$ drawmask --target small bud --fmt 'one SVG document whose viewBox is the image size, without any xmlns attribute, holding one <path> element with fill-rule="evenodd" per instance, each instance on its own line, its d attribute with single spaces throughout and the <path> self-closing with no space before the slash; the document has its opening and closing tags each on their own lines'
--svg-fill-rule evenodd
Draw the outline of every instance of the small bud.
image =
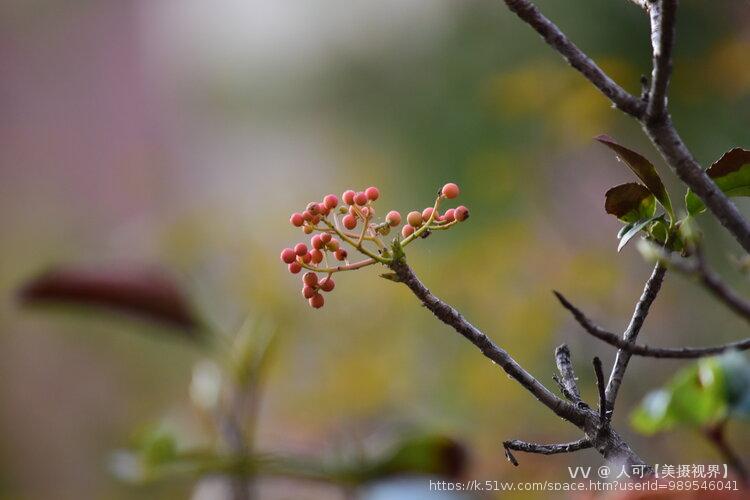
<svg viewBox="0 0 750 500">
<path fill-rule="evenodd" d="M 401 224 L 401 216 L 399 212 L 394 210 L 395 211 L 391 211 L 387 214 L 385 219 L 388 224 L 393 227 L 397 226 Z"/>
<path fill-rule="evenodd" d="M 441 193 L 445 198 L 451 199 L 455 198 L 459 195 L 460 191 L 458 186 L 454 183 L 448 183 L 443 186 Z"/>
<path fill-rule="evenodd" d="M 332 238 L 330 242 L 326 245 L 328 249 L 329 250 L 334 252 L 339 249 L 340 243 L 336 238 Z"/>
<path fill-rule="evenodd" d="M 303 232 L 306 234 L 310 234 L 314 232 L 314 229 L 312 225 L 305 225 L 303 228 Z"/>
<path fill-rule="evenodd" d="M 421 215 L 422 215 L 423 220 L 426 221 L 430 219 L 434 210 L 433 207 L 428 207 L 423 210 Z"/>
<path fill-rule="evenodd" d="M 415 232 L 415 228 L 413 226 L 409 225 L 404 225 L 401 232 L 401 233 L 404 239 L 410 236 Z"/>
</svg>

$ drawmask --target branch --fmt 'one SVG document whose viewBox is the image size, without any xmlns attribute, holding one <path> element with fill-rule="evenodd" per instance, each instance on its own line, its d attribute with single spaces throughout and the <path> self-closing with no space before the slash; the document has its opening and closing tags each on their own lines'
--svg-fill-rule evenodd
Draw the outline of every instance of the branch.
<svg viewBox="0 0 750 500">
<path fill-rule="evenodd" d="M 523 386 L 542 403 L 559 416 L 566 420 L 579 426 L 584 423 L 584 414 L 574 406 L 558 397 L 554 394 L 520 365 L 504 350 L 498 346 L 482 332 L 466 320 L 458 311 L 435 296 L 420 281 L 409 266 L 402 260 L 397 260 L 389 265 L 400 281 L 407 285 L 414 294 L 439 320 L 450 326 L 477 347 L 488 358 L 497 364 L 510 376 Z"/>
<path fill-rule="evenodd" d="M 628 342 L 619 336 L 603 329 L 595 324 L 579 309 L 571 303 L 559 292 L 554 292 L 560 302 L 574 317 L 587 333 L 607 343 L 631 354 L 647 357 L 674 359 L 692 359 L 716 355 L 731 350 L 750 350 L 750 338 L 715 346 L 699 348 L 693 347 L 665 348 L 652 347 Z"/>
<path fill-rule="evenodd" d="M 556 348 L 555 353 L 556 364 L 560 375 L 559 383 L 564 395 L 570 400 L 574 402 L 581 402 L 580 392 L 577 385 L 575 373 L 570 358 L 570 352 L 567 345 L 563 344 Z"/>
<path fill-rule="evenodd" d="M 599 419 L 600 428 L 604 429 L 608 426 L 611 414 L 611 413 L 607 411 L 607 405 L 608 407 L 605 391 L 605 387 L 602 363 L 599 357 L 593 357 L 593 364 L 596 377 L 599 400 Z"/>
<path fill-rule="evenodd" d="M 592 444 L 586 437 L 573 442 L 557 444 L 541 444 L 531 443 L 519 440 L 511 440 L 503 442 L 506 458 L 515 466 L 519 465 L 518 461 L 510 450 L 521 451 L 527 453 L 531 453 L 547 455 L 575 452 L 584 449 L 592 448 Z"/>
<path fill-rule="evenodd" d="M 724 420 L 711 427 L 704 430 L 704 434 L 709 441 L 717 448 L 722 457 L 738 476 L 744 485 L 750 484 L 750 475 L 740 456 L 736 453 L 727 441 L 725 436 L 726 420 Z"/>
<path fill-rule="evenodd" d="M 572 42 L 567 37 L 558 27 L 542 14 L 534 4 L 527 0 L 504 0 L 509 9 L 530 26 L 555 50 L 574 68 L 578 71 L 605 95 L 619 109 L 628 114 L 637 118 L 641 117 L 645 111 L 645 103 L 624 90 L 611 78 L 589 57 Z"/>
<path fill-rule="evenodd" d="M 657 263 L 645 285 L 643 292 L 637 303 L 628 326 L 623 334 L 623 339 L 629 343 L 635 343 L 638 335 L 649 312 L 650 307 L 656 298 L 661 287 L 666 272 L 666 268 L 659 263 Z M 613 411 L 616 398 L 631 356 L 630 353 L 624 350 L 618 350 L 613 368 L 606 389 L 606 397 L 610 410 Z"/>
<path fill-rule="evenodd" d="M 653 62 L 652 81 L 646 115 L 648 120 L 658 120 L 667 113 L 667 91 L 672 69 L 672 57 L 675 35 L 675 20 L 677 5 L 677 0 L 661 0 L 660 2 L 651 4 L 648 8 L 651 24 L 651 34 L 653 53 Z"/>
</svg>

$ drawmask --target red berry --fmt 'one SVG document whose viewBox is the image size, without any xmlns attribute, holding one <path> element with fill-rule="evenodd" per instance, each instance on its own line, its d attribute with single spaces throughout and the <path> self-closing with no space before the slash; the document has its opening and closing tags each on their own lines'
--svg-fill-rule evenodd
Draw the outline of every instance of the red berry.
<svg viewBox="0 0 750 500">
<path fill-rule="evenodd" d="M 305 299 L 309 299 L 314 296 L 317 292 L 315 288 L 310 286 L 304 286 L 302 290 L 302 294 Z"/>
<path fill-rule="evenodd" d="M 321 236 L 316 234 L 311 239 L 311 246 L 315 249 L 321 249 L 324 245 L 322 241 Z"/>
<path fill-rule="evenodd" d="M 455 219 L 455 209 L 451 208 L 452 209 L 449 209 L 445 212 L 443 218 L 444 216 L 445 221 L 450 222 L 454 221 Z"/>
<path fill-rule="evenodd" d="M 330 277 L 327 277 L 322 279 L 319 283 L 319 285 L 320 289 L 326 292 L 329 292 L 333 290 L 335 286 L 335 284 L 334 280 Z"/>
<path fill-rule="evenodd" d="M 415 229 L 413 226 L 409 225 L 405 225 L 402 229 L 401 233 L 404 238 L 406 238 L 410 236 L 414 233 Z"/>
<path fill-rule="evenodd" d="M 333 209 L 337 206 L 339 201 L 337 197 L 333 194 L 328 194 L 330 195 L 325 196 L 323 202 L 325 206 L 329 209 Z"/>
<path fill-rule="evenodd" d="M 455 213 L 455 219 L 459 221 L 463 221 L 469 218 L 469 211 L 467 207 L 463 206 L 460 206 L 456 208 Z"/>
<path fill-rule="evenodd" d="M 363 192 L 357 192 L 354 198 L 355 203 L 360 206 L 364 206 L 368 201 L 368 199 L 367 195 Z"/>
<path fill-rule="evenodd" d="M 401 222 L 401 216 L 399 212 L 397 211 L 390 211 L 386 216 L 386 221 L 389 225 L 394 227 L 399 225 Z"/>
<path fill-rule="evenodd" d="M 311 221 L 312 225 L 317 225 L 320 221 L 320 215 L 317 215 L 317 214 L 313 216 Z"/>
<path fill-rule="evenodd" d="M 346 259 L 348 254 L 347 251 L 343 248 L 338 248 L 335 252 L 335 256 L 337 260 L 342 261 Z"/>
<path fill-rule="evenodd" d="M 346 190 L 342 195 L 342 199 L 345 204 L 349 205 L 353 205 L 356 194 L 353 190 Z"/>
<path fill-rule="evenodd" d="M 294 251 L 297 256 L 303 256 L 308 253 L 308 249 L 306 245 L 303 243 L 299 243 L 294 247 Z"/>
<path fill-rule="evenodd" d="M 443 186 L 441 193 L 443 197 L 450 199 L 456 198 L 460 192 L 459 187 L 454 183 L 448 183 Z"/>
<path fill-rule="evenodd" d="M 288 265 L 289 272 L 293 274 L 296 274 L 300 272 L 302 268 L 301 264 L 298 262 L 293 262 Z"/>
<path fill-rule="evenodd" d="M 319 207 L 318 203 L 314 202 L 310 202 L 307 206 L 306 209 L 312 216 L 319 214 Z"/>
<path fill-rule="evenodd" d="M 316 249 L 312 249 L 310 253 L 312 263 L 317 264 L 318 264 L 322 261 L 324 256 L 321 250 Z"/>
<path fill-rule="evenodd" d="M 296 254 L 294 250 L 290 248 L 286 248 L 284 249 L 283 249 L 280 255 L 281 260 L 285 263 L 290 264 L 295 261 L 296 257 Z"/>
<path fill-rule="evenodd" d="M 411 211 L 407 216 L 407 220 L 408 224 L 415 227 L 419 227 L 422 223 L 423 222 L 422 215 L 420 212 L 416 211 Z"/>
<path fill-rule="evenodd" d="M 352 230 L 356 227 L 357 223 L 356 219 L 353 215 L 349 214 L 345 216 L 344 216 L 342 220 L 342 223 L 346 229 L 351 230 Z"/>
<path fill-rule="evenodd" d="M 320 235 L 320 239 L 321 241 L 324 245 L 329 243 L 331 241 L 332 237 L 330 233 L 323 233 Z"/>
<path fill-rule="evenodd" d="M 312 259 L 312 255 L 309 253 L 307 253 L 300 258 L 302 258 L 302 262 L 309 265 Z"/>
<path fill-rule="evenodd" d="M 305 221 L 312 221 L 313 217 L 313 215 L 309 210 L 305 210 L 302 214 Z"/>
<path fill-rule="evenodd" d="M 365 195 L 369 200 L 374 201 L 378 199 L 380 194 L 378 188 L 376 187 L 368 187 L 365 191 Z"/>
<path fill-rule="evenodd" d="M 331 210 L 323 203 L 319 203 L 318 202 L 317 207 L 318 214 L 323 215 L 327 215 L 327 213 Z"/>
<path fill-rule="evenodd" d="M 306 272 L 303 276 L 302 280 L 305 285 L 313 287 L 317 285 L 318 281 L 318 278 L 316 273 L 309 271 L 311 272 Z"/>
<path fill-rule="evenodd" d="M 302 214 L 300 213 L 293 213 L 290 218 L 290 222 L 293 226 L 297 227 L 301 227 L 302 226 L 304 222 L 304 218 Z"/>
<path fill-rule="evenodd" d="M 322 295 L 318 293 L 315 293 L 308 301 L 309 303 L 312 307 L 317 309 L 323 307 L 325 301 Z"/>
<path fill-rule="evenodd" d="M 421 215 L 422 215 L 423 220 L 425 221 L 429 220 L 434 210 L 433 207 L 428 207 L 423 210 Z"/>
</svg>

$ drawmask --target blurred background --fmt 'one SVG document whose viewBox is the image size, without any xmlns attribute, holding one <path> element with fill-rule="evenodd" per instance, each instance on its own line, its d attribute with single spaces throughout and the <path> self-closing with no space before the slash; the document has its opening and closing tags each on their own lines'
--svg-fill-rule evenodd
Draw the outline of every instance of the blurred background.
<svg viewBox="0 0 750 500">
<path fill-rule="evenodd" d="M 280 330 L 264 388 L 256 438 L 258 448 L 306 454 L 336 453 L 353 442 L 378 446 L 384 434 L 417 428 L 454 436 L 469 450 L 468 478 L 506 480 L 567 479 L 567 465 L 599 464 L 595 451 L 552 457 L 520 455 L 517 469 L 503 459 L 502 440 L 561 441 L 578 438 L 576 430 L 553 416 L 456 334 L 434 320 L 405 288 L 378 278 L 376 268 L 341 276 L 324 309 L 312 311 L 299 296 L 299 283 L 278 260 L 279 249 L 301 240 L 288 215 L 327 193 L 376 185 L 381 189 L 380 211 L 422 209 L 445 181 L 457 182 L 472 213 L 469 223 L 409 248 L 409 261 L 428 286 L 459 309 L 550 387 L 555 345 L 569 343 L 586 397 L 594 398 L 592 355 L 611 362 L 614 352 L 583 334 L 557 304 L 550 290 L 561 290 L 607 329 L 623 330 L 650 269 L 631 245 L 618 255 L 615 236 L 621 224 L 603 212 L 604 191 L 632 177 L 592 136 L 606 132 L 652 159 L 678 201 L 685 194 L 633 121 L 617 111 L 497 0 L 145 0 L 4 0 L 0 6 L 0 482 L 0 498 L 143 498 L 144 492 L 115 480 L 106 465 L 112 451 L 126 446 L 135 428 L 166 419 L 188 436 L 195 425 L 188 392 L 192 366 L 203 355 L 188 342 L 92 316 L 41 315 L 18 307 L 15 291 L 22 282 L 55 264 L 149 263 L 161 265 L 180 278 L 197 307 L 220 329 L 236 330 L 248 314 L 270 318 Z M 700 162 L 707 165 L 732 146 L 750 145 L 750 15 L 746 1 L 682 1 L 671 103 L 675 122 Z M 648 27 L 644 13 L 625 0 L 538 1 L 539 6 L 629 91 L 638 93 L 640 76 L 650 71 Z M 716 343 L 746 335 L 745 325 L 685 279 L 673 275 L 667 281 L 641 336 L 654 345 Z M 645 459 L 658 463 L 719 462 L 713 450 L 687 430 L 644 439 L 628 429 L 628 409 L 681 366 L 680 362 L 633 359 L 615 421 Z M 711 260 L 741 291 L 750 291 L 727 257 L 740 253 L 731 238 L 706 217 L 701 220 Z M 275 480 L 263 485 L 264 498 L 341 498 L 339 491 L 324 485 Z M 180 487 L 150 493 L 159 498 L 182 498 L 191 490 Z M 730 427 L 741 451 L 750 444 L 747 429 Z"/>
</svg>

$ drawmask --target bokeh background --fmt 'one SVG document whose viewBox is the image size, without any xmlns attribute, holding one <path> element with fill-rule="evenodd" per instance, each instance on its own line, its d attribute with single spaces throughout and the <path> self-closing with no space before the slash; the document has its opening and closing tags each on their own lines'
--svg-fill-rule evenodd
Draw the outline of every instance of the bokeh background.
<svg viewBox="0 0 750 500">
<path fill-rule="evenodd" d="M 188 388 L 192 364 L 202 355 L 187 343 L 97 318 L 40 315 L 18 307 L 14 292 L 22 282 L 54 263 L 158 262 L 180 276 L 201 310 L 223 329 L 236 328 L 248 313 L 273 319 L 281 333 L 264 390 L 257 440 L 261 449 L 333 454 L 351 442 L 368 442 L 390 430 L 418 428 L 447 433 L 463 441 L 471 452 L 470 479 L 565 480 L 567 465 L 600 463 L 594 451 L 552 458 L 521 455 L 518 469 L 505 462 L 500 443 L 508 437 L 550 442 L 576 438 L 578 433 L 548 412 L 456 334 L 434 320 L 404 288 L 378 278 L 374 268 L 341 277 L 325 308 L 314 312 L 299 296 L 298 283 L 278 261 L 278 250 L 300 239 L 288 222 L 289 213 L 328 193 L 379 185 L 381 210 L 423 208 L 445 181 L 456 181 L 473 215 L 468 224 L 410 247 L 409 262 L 434 291 L 457 307 L 541 379 L 552 384 L 554 346 L 569 343 L 586 395 L 595 394 L 589 360 L 597 354 L 610 363 L 614 352 L 583 334 L 557 304 L 550 290 L 560 289 L 607 328 L 622 330 L 650 269 L 632 247 L 616 253 L 617 222 L 603 212 L 603 191 L 631 176 L 592 136 L 607 132 L 653 159 L 677 200 L 683 191 L 634 123 L 615 109 L 496 0 L 141 0 L 3 0 L 0 9 L 0 498 L 141 498 L 145 492 L 121 485 L 107 470 L 107 457 L 145 423 L 170 419 L 189 433 L 191 416 Z M 750 12 L 746 1 L 707 2 L 681 1 L 672 99 L 673 118 L 700 162 L 707 164 L 731 147 L 750 143 Z M 638 93 L 640 76 L 650 70 L 647 20 L 626 0 L 546 1 L 539 6 L 628 90 Z M 744 336 L 746 326 L 684 278 L 669 277 L 641 336 L 646 342 L 662 345 L 712 343 Z M 682 365 L 678 362 L 635 359 L 623 388 L 616 423 L 646 459 L 658 463 L 719 462 L 713 451 L 688 430 L 645 439 L 628 430 L 626 410 Z M 702 221 L 712 260 L 737 288 L 750 291 L 727 257 L 739 253 L 731 238 L 706 217 Z M 320 485 L 290 485 L 280 481 L 265 487 L 266 498 L 339 498 L 339 492 Z M 748 449 L 747 427 L 730 427 L 740 449 Z M 187 495 L 180 489 L 159 491 L 159 497 Z"/>
</svg>

